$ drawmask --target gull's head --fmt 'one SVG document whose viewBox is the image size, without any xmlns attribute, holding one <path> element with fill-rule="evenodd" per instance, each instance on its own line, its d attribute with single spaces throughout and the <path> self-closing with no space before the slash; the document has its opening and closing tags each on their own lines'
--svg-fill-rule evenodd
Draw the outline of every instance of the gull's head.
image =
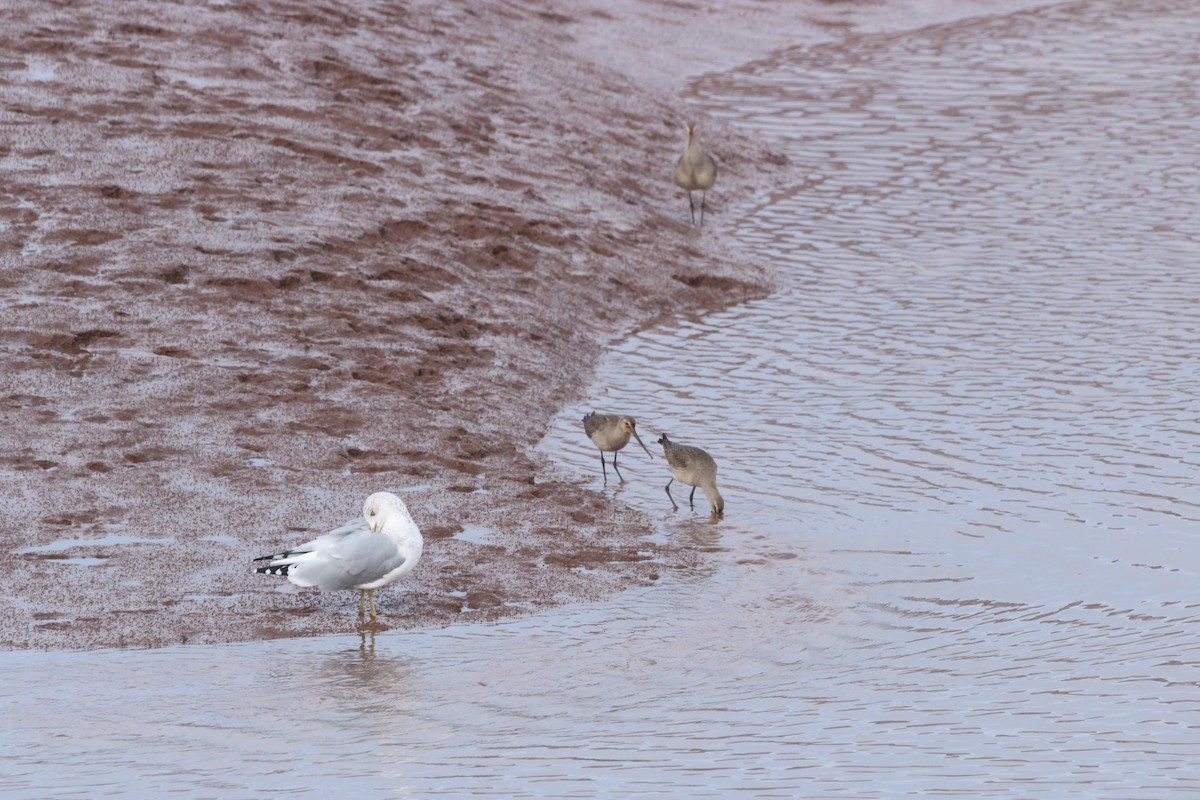
<svg viewBox="0 0 1200 800">
<path fill-rule="evenodd" d="M 390 518 L 401 512 L 407 516 L 407 510 L 402 500 L 397 496 L 389 492 L 378 492 L 369 496 L 364 503 L 363 514 L 372 532 L 379 532 Z"/>
</svg>

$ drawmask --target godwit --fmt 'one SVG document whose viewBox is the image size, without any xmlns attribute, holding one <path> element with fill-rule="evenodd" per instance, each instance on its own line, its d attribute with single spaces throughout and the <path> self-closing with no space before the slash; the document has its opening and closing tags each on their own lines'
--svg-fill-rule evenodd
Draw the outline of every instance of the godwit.
<svg viewBox="0 0 1200 800">
<path fill-rule="evenodd" d="M 687 142 L 684 152 L 677 162 L 673 179 L 677 185 L 688 192 L 692 225 L 696 224 L 694 204 L 692 192 L 698 190 L 702 191 L 702 198 L 700 220 L 700 228 L 703 223 L 706 193 L 714 184 L 718 167 L 713 159 L 701 146 L 695 123 L 686 123 Z"/>
<path fill-rule="evenodd" d="M 364 614 L 364 598 L 369 598 L 371 623 L 377 618 L 373 595 L 373 590 L 391 583 L 413 570 L 422 555 L 423 537 L 402 500 L 388 491 L 369 495 L 364 504 L 362 517 L 298 547 L 256 559 L 270 561 L 268 566 L 256 568 L 255 573 L 285 575 L 292 583 L 303 587 L 316 586 L 323 590 L 360 589 L 359 616 Z"/>
<path fill-rule="evenodd" d="M 677 444 L 670 441 L 665 433 L 658 441 L 663 447 L 672 477 L 665 488 L 674 509 L 679 510 L 669 490 L 672 482 L 677 479 L 693 487 L 689 497 L 689 505 L 694 508 L 694 494 L 696 487 L 702 488 L 709 501 L 714 515 L 722 515 L 724 507 L 723 499 L 716 487 L 716 479 L 717 465 L 710 455 L 699 448 Z"/>
<path fill-rule="evenodd" d="M 605 484 L 608 480 L 603 452 L 613 452 L 613 466 L 620 480 L 624 482 L 617 466 L 617 451 L 625 447 L 632 435 L 652 459 L 653 456 L 640 439 L 636 430 L 636 420 L 629 415 L 598 414 L 594 411 L 582 418 L 585 432 L 593 442 L 601 451 L 601 461 Z"/>
</svg>

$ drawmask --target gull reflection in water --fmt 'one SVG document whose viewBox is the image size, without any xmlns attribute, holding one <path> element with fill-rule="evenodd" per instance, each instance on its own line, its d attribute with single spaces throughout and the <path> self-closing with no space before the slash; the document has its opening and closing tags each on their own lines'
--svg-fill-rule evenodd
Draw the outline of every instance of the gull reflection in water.
<svg viewBox="0 0 1200 800">
<path fill-rule="evenodd" d="M 322 688 L 321 699 L 331 707 L 335 717 L 344 717 L 361 731 L 365 723 L 369 729 L 374 716 L 381 728 L 393 724 L 397 715 L 406 713 L 405 709 L 409 708 L 416 668 L 408 657 L 395 657 L 387 655 L 385 650 L 377 652 L 377 631 L 362 628 L 358 633 L 358 645 L 335 653 L 320 664 L 314 683 Z"/>
</svg>

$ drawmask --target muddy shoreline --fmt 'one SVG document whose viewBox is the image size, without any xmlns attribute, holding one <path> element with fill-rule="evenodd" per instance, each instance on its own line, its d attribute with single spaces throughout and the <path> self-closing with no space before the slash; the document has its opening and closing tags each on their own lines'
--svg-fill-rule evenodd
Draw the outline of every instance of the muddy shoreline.
<svg viewBox="0 0 1200 800">
<path fill-rule="evenodd" d="M 16 4 L 3 34 L 0 257 L 3 519 L 5 597 L 0 598 L 0 648 L 140 647 L 341 632 L 355 627 L 354 594 L 305 592 L 249 572 L 250 559 L 356 517 L 367 493 L 400 490 L 426 535 L 426 556 L 414 575 L 378 596 L 389 628 L 485 620 L 603 596 L 694 563 L 697 553 L 652 543 L 648 518 L 598 492 L 599 481 L 563 480 L 534 448 L 556 409 L 583 397 L 605 344 L 639 327 L 769 292 L 770 273 L 730 249 L 730 213 L 785 181 L 791 167 L 780 153 L 699 116 L 705 141 L 722 166 L 702 235 L 687 225 L 686 202 L 669 178 L 689 110 L 679 92 L 702 65 L 692 41 L 697 24 L 727 31 L 710 53 L 716 69 L 801 39 L 836 40 L 879 10 L 819 2 L 780 11 L 728 3 L 703 19 L 675 4 L 474 4 L 230 3 L 205 6 L 84 2 L 67 10 L 36 2 Z M 658 30 L 672 43 L 648 50 Z"/>
<path fill-rule="evenodd" d="M 549 467 L 533 448 L 555 410 L 584 392 L 605 342 L 661 317 L 732 302 L 767 291 L 765 273 L 732 257 L 719 238 L 720 219 L 771 166 L 761 148 L 719 132 L 710 137 L 727 170 L 703 236 L 686 225 L 686 204 L 668 176 L 681 139 L 683 109 L 672 99 L 642 92 L 625 76 L 582 61 L 564 47 L 571 19 L 527 3 L 477 12 L 468 3 L 391 9 L 295 3 L 187 6 L 86 3 L 66 13 L 41 3 L 20 5 L 6 34 L 3 275 L 3 430 L 5 597 L 0 603 L 0 645 L 10 648 L 138 647 L 345 631 L 356 626 L 353 593 L 321 594 L 249 574 L 250 558 L 354 518 L 368 492 L 400 489 L 427 536 L 426 559 L 406 584 L 379 594 L 388 627 L 495 618 L 608 593 L 686 565 L 691 556 L 647 543 L 648 520 L 584 485 L 538 477 Z"/>
</svg>

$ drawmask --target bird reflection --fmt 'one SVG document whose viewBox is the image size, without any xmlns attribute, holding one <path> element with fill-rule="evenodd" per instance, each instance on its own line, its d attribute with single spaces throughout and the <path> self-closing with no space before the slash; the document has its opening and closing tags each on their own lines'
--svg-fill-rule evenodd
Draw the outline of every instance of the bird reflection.
<svg viewBox="0 0 1200 800">
<path fill-rule="evenodd" d="M 707 518 L 690 520 L 676 528 L 676 535 L 683 545 L 700 550 L 714 550 L 721 549 L 722 530 L 720 525 L 722 518 L 714 514 Z"/>
<path fill-rule="evenodd" d="M 407 706 L 416 669 L 408 657 L 399 658 L 387 655 L 386 646 L 377 652 L 377 632 L 370 628 L 360 628 L 356 645 L 335 653 L 319 666 L 317 680 L 324 689 L 323 696 L 342 712 L 358 718 L 359 724 L 373 715 L 378 716 L 380 725 L 387 724 Z"/>
<path fill-rule="evenodd" d="M 375 656 L 376 631 L 372 629 L 359 628 L 359 633 L 360 641 L 359 652 L 364 662 L 373 660 Z"/>
</svg>

